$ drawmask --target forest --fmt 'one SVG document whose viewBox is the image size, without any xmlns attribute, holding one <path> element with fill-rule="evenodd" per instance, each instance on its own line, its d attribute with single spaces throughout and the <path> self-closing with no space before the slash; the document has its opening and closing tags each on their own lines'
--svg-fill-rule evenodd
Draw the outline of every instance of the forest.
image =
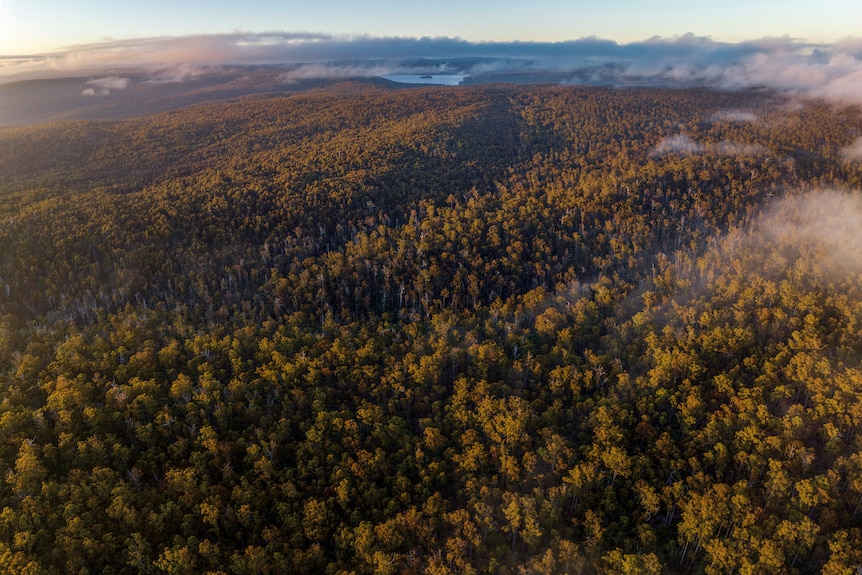
<svg viewBox="0 0 862 575">
<path fill-rule="evenodd" d="M 408 88 L 347 82 L 302 92 L 240 97 L 120 120 L 80 120 L 0 128 L 0 574 L 623 574 L 858 574 L 862 559 L 862 110 L 763 91 L 515 85 Z"/>
</svg>

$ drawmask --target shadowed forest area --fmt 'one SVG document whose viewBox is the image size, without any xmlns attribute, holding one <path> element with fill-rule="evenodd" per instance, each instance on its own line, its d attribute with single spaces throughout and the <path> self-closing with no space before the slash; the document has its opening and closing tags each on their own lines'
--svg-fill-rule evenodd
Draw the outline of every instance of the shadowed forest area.
<svg viewBox="0 0 862 575">
<path fill-rule="evenodd" d="M 389 574 L 856 573 L 862 562 L 862 378 L 862 111 L 813 101 L 795 102 L 768 92 L 490 85 L 401 89 L 346 83 L 316 90 L 203 104 L 119 121 L 66 121 L 0 130 L 0 574 L 272 573 Z"/>
</svg>

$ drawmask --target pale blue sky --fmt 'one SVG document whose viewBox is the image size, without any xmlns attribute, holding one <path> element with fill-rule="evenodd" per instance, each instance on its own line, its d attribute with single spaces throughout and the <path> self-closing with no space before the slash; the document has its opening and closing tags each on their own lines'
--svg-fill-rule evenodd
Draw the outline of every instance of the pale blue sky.
<svg viewBox="0 0 862 575">
<path fill-rule="evenodd" d="M 629 43 L 655 36 L 671 37 L 689 33 L 729 42 L 784 35 L 808 41 L 829 42 L 862 34 L 862 3 L 858 0 L 783 1 L 731 0 L 700 2 L 689 0 L 605 0 L 601 1 L 553 0 L 514 1 L 510 0 L 440 0 L 418 2 L 407 0 L 320 0 L 314 1 L 228 0 L 0 0 L 0 56 L 50 52 L 78 45 L 133 38 L 243 32 L 322 32 L 327 34 L 413 37 L 428 36 L 458 37 L 472 41 L 528 41 L 555 42 L 593 36 Z"/>
</svg>

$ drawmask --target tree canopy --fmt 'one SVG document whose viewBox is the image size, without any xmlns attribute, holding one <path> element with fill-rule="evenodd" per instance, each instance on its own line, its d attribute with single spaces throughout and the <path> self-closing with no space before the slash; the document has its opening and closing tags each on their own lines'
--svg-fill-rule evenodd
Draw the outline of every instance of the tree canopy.
<svg viewBox="0 0 862 575">
<path fill-rule="evenodd" d="M 843 153 L 862 133 L 861 110 L 755 92 L 531 86 L 426 87 L 407 90 L 346 84 L 302 93 L 219 102 L 115 122 L 62 122 L 0 131 L 0 573 L 536 573 L 855 573 L 862 560 L 862 254 L 857 235 L 862 216 L 862 163 Z"/>
</svg>

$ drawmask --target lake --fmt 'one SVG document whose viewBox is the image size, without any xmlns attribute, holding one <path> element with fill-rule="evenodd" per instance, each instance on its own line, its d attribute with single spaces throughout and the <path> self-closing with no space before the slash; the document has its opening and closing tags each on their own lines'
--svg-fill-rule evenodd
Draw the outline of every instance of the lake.
<svg viewBox="0 0 862 575">
<path fill-rule="evenodd" d="M 468 75 L 450 74 L 440 74 L 436 75 L 428 74 L 397 74 L 395 75 L 384 75 L 380 77 L 394 82 L 410 84 L 430 84 L 454 86 L 460 84 Z"/>
</svg>

